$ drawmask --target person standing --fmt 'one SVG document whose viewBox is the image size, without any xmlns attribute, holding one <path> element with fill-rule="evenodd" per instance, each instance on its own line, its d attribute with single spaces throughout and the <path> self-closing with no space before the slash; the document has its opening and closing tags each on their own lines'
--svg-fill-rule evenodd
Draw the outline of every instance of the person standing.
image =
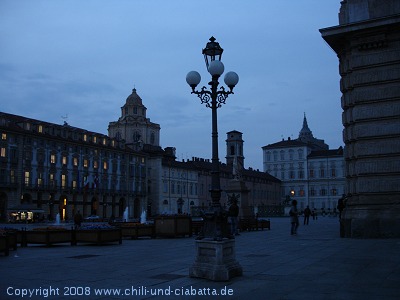
<svg viewBox="0 0 400 300">
<path fill-rule="evenodd" d="M 237 227 L 238 223 L 239 207 L 237 203 L 237 200 L 233 200 L 231 205 L 230 206 L 228 211 L 228 215 L 230 220 L 231 228 L 231 235 L 239 235 Z"/>
<path fill-rule="evenodd" d="M 309 220 L 311 213 L 311 211 L 308 205 L 304 211 L 304 225 L 309 225 Z"/>
<path fill-rule="evenodd" d="M 342 212 L 345 207 L 344 201 L 346 196 L 343 193 L 342 198 L 338 199 L 337 210 L 338 208 L 339 214 L 339 220 L 340 220 L 342 216 Z"/>
<path fill-rule="evenodd" d="M 293 200 L 292 202 L 292 206 L 289 212 L 291 224 L 291 235 L 297 235 L 297 230 L 299 226 L 298 212 L 297 205 L 297 200 Z"/>
<path fill-rule="evenodd" d="M 76 228 L 79 228 L 81 225 L 83 218 L 79 210 L 78 211 L 75 215 L 74 218 L 74 223 Z"/>
</svg>

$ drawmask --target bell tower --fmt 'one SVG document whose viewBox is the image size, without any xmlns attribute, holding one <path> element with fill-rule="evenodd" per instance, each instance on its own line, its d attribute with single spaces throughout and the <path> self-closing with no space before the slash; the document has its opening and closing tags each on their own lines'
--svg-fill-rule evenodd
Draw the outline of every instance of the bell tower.
<svg viewBox="0 0 400 300">
<path fill-rule="evenodd" d="M 242 170 L 244 167 L 243 144 L 244 142 L 242 138 L 242 133 L 238 131 L 234 130 L 227 133 L 226 146 L 227 146 L 226 157 L 226 164 L 229 166 L 233 167 L 237 167 L 238 171 Z"/>
</svg>

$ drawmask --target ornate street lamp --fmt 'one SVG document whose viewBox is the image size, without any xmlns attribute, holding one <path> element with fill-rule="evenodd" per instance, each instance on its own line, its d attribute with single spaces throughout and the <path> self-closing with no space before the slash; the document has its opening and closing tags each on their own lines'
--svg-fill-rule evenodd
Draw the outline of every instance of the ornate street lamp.
<svg viewBox="0 0 400 300">
<path fill-rule="evenodd" d="M 240 79 L 235 72 L 227 72 L 224 77 L 225 84 L 230 88 L 227 91 L 223 85 L 218 91 L 219 79 L 224 71 L 224 64 L 220 61 L 223 51 L 218 42 L 216 42 L 213 36 L 202 51 L 204 56 L 207 69 L 213 79 L 209 82 L 210 90 L 203 86 L 200 91 L 195 90 L 201 79 L 200 73 L 193 71 L 187 73 L 186 80 L 192 89 L 192 94 L 196 94 L 200 99 L 201 103 L 212 109 L 212 168 L 211 177 L 212 175 L 211 187 L 212 211 L 206 215 L 206 219 L 205 230 L 203 230 L 203 235 L 199 238 L 212 237 L 216 240 L 220 241 L 224 237 L 231 237 L 225 236 L 224 227 L 224 220 L 222 208 L 220 202 L 221 195 L 220 180 L 218 149 L 217 110 L 224 104 L 228 96 L 233 93 L 233 89 Z"/>
</svg>

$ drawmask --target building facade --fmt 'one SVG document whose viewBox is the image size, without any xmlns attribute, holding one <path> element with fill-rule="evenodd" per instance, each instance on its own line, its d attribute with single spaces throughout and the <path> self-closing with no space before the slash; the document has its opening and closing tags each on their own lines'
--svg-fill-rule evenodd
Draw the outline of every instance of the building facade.
<svg viewBox="0 0 400 300">
<path fill-rule="evenodd" d="M 176 161 L 175 152 L 175 148 L 166 148 L 162 166 L 162 189 L 160 203 L 161 213 L 184 213 L 196 215 L 201 211 L 212 205 L 212 201 L 210 192 L 211 186 L 211 180 L 212 164 L 209 159 L 195 157 L 181 161 Z M 232 131 L 227 133 L 227 144 L 226 163 L 220 163 L 220 183 L 222 192 L 220 201 L 222 206 L 227 209 L 229 205 L 227 190 L 231 182 L 238 176 L 244 181 L 248 191 L 248 210 L 254 214 L 261 210 L 260 207 L 279 204 L 280 200 L 281 181 L 267 173 L 244 167 L 244 162 L 242 132 Z"/>
<path fill-rule="evenodd" d="M 280 200 L 283 202 L 295 198 L 299 203 L 299 208 L 303 210 L 307 205 L 311 208 L 328 212 L 332 212 L 336 209 L 337 201 L 345 192 L 344 161 L 342 147 L 330 151 L 328 145 L 322 140 L 315 138 L 308 126 L 306 117 L 304 114 L 303 126 L 297 139 L 288 139 L 262 147 L 263 153 L 263 163 L 264 171 L 269 173 L 282 181 Z"/>
<path fill-rule="evenodd" d="M 400 0 L 346 0 L 341 2 L 339 17 L 339 26 L 321 29 L 322 36 L 335 52 L 339 60 L 340 86 L 342 94 L 341 103 L 343 110 L 343 137 L 345 145 L 346 177 L 348 196 L 342 222 L 345 237 L 400 237 L 400 110 Z"/>
<path fill-rule="evenodd" d="M 147 178 L 146 173 L 147 155 L 132 148 L 121 141 L 101 134 L 70 126 L 66 123 L 59 125 L 42 121 L 5 113 L 0 113 L 0 214 L 1 221 L 33 221 L 37 219 L 54 219 L 58 213 L 61 220 L 72 219 L 74 214 L 79 210 L 84 216 L 97 215 L 106 218 L 121 216 L 126 207 L 131 207 L 131 214 L 140 209 L 147 202 Z"/>
<path fill-rule="evenodd" d="M 160 214 L 196 214 L 212 204 L 210 192 L 212 167 L 210 160 L 193 157 L 191 160 L 177 161 L 174 147 L 161 148 L 159 144 L 160 140 L 160 124 L 152 123 L 146 115 L 146 108 L 134 88 L 121 109 L 121 117 L 116 121 L 110 122 L 108 128 L 108 136 L 74 127 L 66 123 L 60 125 L 0 112 L 0 221 L 33 221 L 45 219 L 53 219 L 58 215 L 61 220 L 71 220 L 78 210 L 85 216 L 96 215 L 103 218 L 121 218 L 128 207 L 129 218 L 139 218 L 142 212 L 146 211 L 149 217 Z M 247 211 L 257 212 L 260 206 L 279 204 L 280 188 L 281 181 L 267 173 L 244 167 L 243 141 L 241 132 L 232 131 L 227 133 L 226 164 L 220 163 L 220 173 L 222 193 L 221 203 L 225 208 L 229 203 L 226 190 L 232 181 L 239 178 L 246 184 L 246 205 L 250 207 Z"/>
</svg>

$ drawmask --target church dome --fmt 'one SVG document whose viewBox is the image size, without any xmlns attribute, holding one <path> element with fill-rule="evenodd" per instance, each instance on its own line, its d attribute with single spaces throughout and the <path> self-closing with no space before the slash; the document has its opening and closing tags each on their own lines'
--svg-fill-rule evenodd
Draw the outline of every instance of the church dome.
<svg viewBox="0 0 400 300">
<path fill-rule="evenodd" d="M 132 91 L 132 94 L 128 96 L 126 100 L 126 104 L 130 105 L 134 105 L 134 104 L 138 105 L 142 105 L 142 100 L 138 94 L 137 95 L 136 89 L 135 87 Z"/>
</svg>

